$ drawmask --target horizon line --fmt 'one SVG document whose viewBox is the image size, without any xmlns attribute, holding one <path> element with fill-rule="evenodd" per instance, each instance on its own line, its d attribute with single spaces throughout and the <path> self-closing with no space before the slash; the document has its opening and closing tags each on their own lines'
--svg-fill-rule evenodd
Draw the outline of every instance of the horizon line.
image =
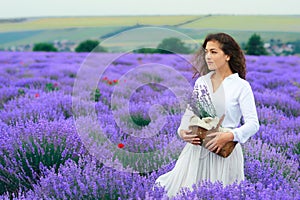
<svg viewBox="0 0 300 200">
<path fill-rule="evenodd" d="M 4 20 L 23 19 L 44 18 L 76 18 L 95 17 L 135 17 L 142 16 L 140 17 L 147 16 L 145 17 L 158 16 L 220 16 L 224 15 L 233 16 L 300 16 L 300 14 L 231 14 L 225 13 L 227 14 L 218 13 L 220 14 L 130 14 L 110 15 L 65 15 L 41 16 L 33 16 L 13 17 L 1 17 L 0 15 L 0 20 Z"/>
</svg>

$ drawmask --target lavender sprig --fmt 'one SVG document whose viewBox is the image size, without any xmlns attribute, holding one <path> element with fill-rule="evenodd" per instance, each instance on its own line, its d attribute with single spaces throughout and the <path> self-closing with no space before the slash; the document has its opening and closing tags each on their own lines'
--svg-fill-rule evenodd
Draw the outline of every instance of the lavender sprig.
<svg viewBox="0 0 300 200">
<path fill-rule="evenodd" d="M 205 117 L 216 117 L 216 112 L 215 108 L 213 104 L 206 85 L 202 84 L 200 85 L 196 86 L 191 96 L 189 104 L 190 106 L 190 108 L 194 113 L 196 115 L 201 119 Z"/>
</svg>

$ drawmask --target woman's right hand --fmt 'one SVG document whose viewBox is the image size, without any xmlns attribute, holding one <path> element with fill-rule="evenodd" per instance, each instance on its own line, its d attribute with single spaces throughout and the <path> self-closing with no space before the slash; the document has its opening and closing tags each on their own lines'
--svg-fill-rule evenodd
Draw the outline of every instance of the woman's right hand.
<svg viewBox="0 0 300 200">
<path fill-rule="evenodd" d="M 180 137 L 185 141 L 192 144 L 196 145 L 200 145 L 200 138 L 198 138 L 196 134 L 192 134 L 192 131 L 190 130 L 183 130 L 181 129 L 179 133 Z"/>
</svg>

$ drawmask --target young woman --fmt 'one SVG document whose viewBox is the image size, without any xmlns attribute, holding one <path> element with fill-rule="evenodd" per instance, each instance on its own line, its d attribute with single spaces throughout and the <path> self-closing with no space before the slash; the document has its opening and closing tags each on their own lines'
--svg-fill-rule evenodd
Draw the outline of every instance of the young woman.
<svg viewBox="0 0 300 200">
<path fill-rule="evenodd" d="M 199 77 L 195 83 L 194 90 L 204 83 L 207 85 L 209 95 L 218 117 L 226 115 L 222 123 L 222 127 L 232 130 L 228 132 L 217 132 L 213 133 L 214 139 L 207 143 L 205 147 L 200 146 L 200 139 L 189 130 L 189 120 L 194 113 L 188 108 L 182 118 L 180 127 L 178 129 L 179 136 L 187 143 L 180 155 L 173 170 L 161 176 L 156 180 L 156 184 L 165 187 L 169 196 L 174 196 L 184 187 L 192 188 L 192 185 L 204 181 L 212 181 L 210 182 L 220 181 L 225 185 L 231 184 L 235 182 L 241 182 L 244 178 L 244 160 L 242 150 L 240 143 L 244 143 L 259 130 L 259 125 L 253 92 L 249 83 L 245 80 L 246 72 L 245 58 L 241 49 L 235 40 L 227 34 L 223 33 L 209 34 L 205 40 L 202 46 L 205 51 L 205 66 L 197 66 L 203 58 L 201 53 L 202 49 L 197 53 L 194 68 L 200 68 L 198 75 Z M 225 159 L 212 151 L 219 151 L 228 141 L 234 141 L 238 142 L 230 156 Z M 240 126 L 241 116 L 245 122 Z"/>
</svg>

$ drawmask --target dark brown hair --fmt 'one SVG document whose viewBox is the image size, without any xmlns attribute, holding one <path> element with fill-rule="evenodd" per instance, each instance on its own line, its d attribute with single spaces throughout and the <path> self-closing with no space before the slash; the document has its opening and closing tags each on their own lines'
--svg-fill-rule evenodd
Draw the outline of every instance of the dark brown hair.
<svg viewBox="0 0 300 200">
<path fill-rule="evenodd" d="M 220 43 L 220 47 L 224 53 L 230 57 L 229 64 L 230 69 L 234 73 L 238 73 L 239 77 L 240 77 L 245 80 L 246 76 L 246 65 L 245 58 L 244 54 L 242 50 L 235 40 L 229 35 L 224 33 L 216 33 L 214 34 L 210 34 L 206 37 L 202 46 L 195 54 L 192 59 L 192 64 L 195 71 L 194 77 L 196 77 L 201 76 L 206 74 L 210 71 L 209 70 L 205 61 L 205 51 L 206 45 L 208 41 L 216 41 Z"/>
</svg>

